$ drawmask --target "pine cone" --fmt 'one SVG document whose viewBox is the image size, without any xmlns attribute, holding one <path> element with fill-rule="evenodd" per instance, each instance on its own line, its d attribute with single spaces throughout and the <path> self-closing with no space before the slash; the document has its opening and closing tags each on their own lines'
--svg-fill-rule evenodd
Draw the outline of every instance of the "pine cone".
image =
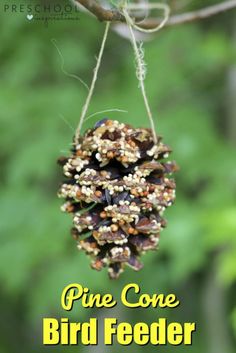
<svg viewBox="0 0 236 353">
<path fill-rule="evenodd" d="M 78 141 L 74 141 L 71 157 L 67 158 L 63 157 L 58 160 L 63 167 L 63 172 L 67 179 L 61 186 L 58 195 L 66 200 L 61 210 L 73 214 L 73 222 L 72 235 L 78 241 L 78 249 L 82 249 L 93 258 L 91 265 L 93 269 L 100 270 L 107 265 L 110 278 L 117 278 L 123 270 L 126 264 L 135 270 L 140 270 L 142 265 L 139 259 L 140 255 L 149 250 L 155 250 L 159 242 L 160 231 L 166 226 L 166 221 L 161 217 L 166 207 L 171 206 L 175 198 L 175 181 L 166 176 L 176 171 L 177 167 L 175 162 L 163 162 L 162 160 L 169 156 L 170 148 L 162 143 L 158 136 L 158 143 L 154 144 L 151 130 L 142 128 L 136 129 L 123 123 L 106 119 L 97 123 L 93 129 L 89 129 Z"/>
</svg>

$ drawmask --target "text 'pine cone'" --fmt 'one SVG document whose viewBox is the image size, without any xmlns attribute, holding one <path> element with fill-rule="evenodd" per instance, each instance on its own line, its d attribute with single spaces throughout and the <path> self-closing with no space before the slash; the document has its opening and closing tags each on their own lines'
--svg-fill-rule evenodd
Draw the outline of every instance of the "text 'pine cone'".
<svg viewBox="0 0 236 353">
<path fill-rule="evenodd" d="M 78 248 L 83 250 L 92 257 L 91 267 L 99 271 L 104 267 L 108 266 L 108 271 L 111 278 L 117 278 L 123 270 L 126 264 L 135 270 L 140 270 L 142 265 L 139 259 L 140 255 L 146 251 L 156 249 L 159 241 L 160 232 L 167 224 L 162 217 L 164 210 L 172 204 L 175 198 L 175 181 L 166 176 L 177 170 L 176 162 L 161 161 L 169 156 L 170 148 L 162 143 L 158 137 L 158 143 L 154 144 L 151 130 L 142 128 L 135 129 L 128 125 L 110 120 L 102 120 L 96 124 L 94 128 L 87 131 L 83 137 L 73 144 L 72 154 L 69 158 L 61 157 L 58 162 L 63 166 L 63 171 L 66 178 L 59 191 L 59 196 L 66 200 L 61 210 L 73 214 L 73 223 L 72 234 L 78 242 Z"/>
</svg>

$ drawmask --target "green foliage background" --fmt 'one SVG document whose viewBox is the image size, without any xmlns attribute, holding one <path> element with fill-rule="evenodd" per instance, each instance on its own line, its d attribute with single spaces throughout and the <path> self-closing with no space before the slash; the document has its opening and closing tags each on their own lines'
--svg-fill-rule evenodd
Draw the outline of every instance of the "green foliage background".
<svg viewBox="0 0 236 353">
<path fill-rule="evenodd" d="M 165 29 L 145 43 L 145 58 L 148 65 L 146 84 L 158 132 L 174 150 L 173 157 L 181 167 L 177 177 L 177 202 L 167 213 L 168 227 L 162 234 L 160 250 L 144 256 L 145 268 L 137 274 L 128 269 L 117 282 L 110 282 L 105 271 L 98 273 L 91 270 L 86 256 L 78 251 L 69 234 L 71 219 L 59 211 L 60 202 L 55 195 L 62 176 L 56 164 L 57 157 L 68 152 L 86 94 L 84 87 L 77 81 L 62 74 L 60 59 L 50 39 L 55 38 L 64 57 L 66 70 L 90 82 L 104 26 L 93 18 L 81 12 L 79 21 L 51 21 L 48 28 L 38 21 L 27 22 L 25 13 L 4 13 L 1 8 L 0 55 L 0 69 L 1 81 L 0 94 L 1 116 L 0 143 L 1 176 L 0 193 L 0 279 L 1 283 L 0 302 L 0 353 L 43 351 L 84 352 L 90 351 L 117 352 L 123 347 L 43 347 L 41 329 L 43 317 L 68 315 L 60 309 L 60 295 L 64 286 L 71 282 L 79 282 L 90 288 L 93 293 L 111 291 L 117 300 L 125 283 L 134 282 L 139 283 L 144 293 L 176 293 L 181 302 L 180 308 L 169 311 L 163 309 L 127 310 L 119 306 L 112 312 L 83 309 L 78 304 L 69 315 L 71 319 L 77 321 L 114 314 L 122 321 L 136 322 L 142 320 L 150 322 L 167 315 L 171 321 L 196 322 L 197 328 L 192 347 L 139 347 L 135 345 L 124 348 L 134 352 L 148 351 L 176 352 L 235 353 L 236 317 L 235 293 L 236 265 L 236 195 L 235 130 L 236 107 L 234 97 L 236 61 L 235 28 L 236 12 L 232 11 L 202 22 Z M 148 123 L 136 79 L 130 42 L 111 31 L 95 92 L 89 113 L 112 108 L 126 109 L 128 113 L 110 113 L 89 119 L 85 127 L 93 125 L 97 119 L 108 117 L 130 123 L 136 126 L 146 126 Z M 186 1 L 183 10 L 190 10 L 215 1 Z M 72 126 L 72 131 L 64 120 Z"/>
</svg>

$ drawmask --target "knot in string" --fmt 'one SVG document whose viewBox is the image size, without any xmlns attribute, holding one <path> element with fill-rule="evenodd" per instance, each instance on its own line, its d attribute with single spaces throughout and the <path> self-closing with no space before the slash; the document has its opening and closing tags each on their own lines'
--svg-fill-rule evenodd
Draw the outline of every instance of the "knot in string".
<svg viewBox="0 0 236 353">
<path fill-rule="evenodd" d="M 140 32 L 147 33 L 153 33 L 158 31 L 163 28 L 169 19 L 170 13 L 170 8 L 167 4 L 161 3 L 145 3 L 141 4 L 129 3 L 125 2 L 121 7 L 120 11 L 124 16 L 128 25 L 131 25 L 132 27 Z M 149 29 L 143 28 L 143 27 L 139 25 L 142 21 L 138 23 L 130 16 L 130 12 L 131 12 L 137 10 L 162 10 L 164 15 L 163 18 L 158 25 L 154 27 Z"/>
</svg>

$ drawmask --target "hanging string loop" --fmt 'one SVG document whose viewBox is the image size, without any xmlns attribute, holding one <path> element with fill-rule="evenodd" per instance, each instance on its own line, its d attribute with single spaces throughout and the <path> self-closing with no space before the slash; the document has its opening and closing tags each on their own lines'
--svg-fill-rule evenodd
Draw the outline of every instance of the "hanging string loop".
<svg viewBox="0 0 236 353">
<path fill-rule="evenodd" d="M 167 22 L 168 22 L 170 15 L 170 9 L 169 5 L 162 3 L 141 3 L 143 4 L 129 3 L 125 2 L 121 7 L 121 11 L 125 17 L 126 19 L 132 27 L 133 28 L 143 33 L 153 33 L 157 32 L 164 27 Z M 136 10 L 162 10 L 163 12 L 163 18 L 158 25 L 152 28 L 148 29 L 146 29 L 137 24 L 134 19 L 131 17 L 130 12 L 134 11 Z"/>
<path fill-rule="evenodd" d="M 87 97 L 84 106 L 83 106 L 78 126 L 76 130 L 75 136 L 75 140 L 78 141 L 83 123 L 87 113 L 93 94 L 95 86 L 97 79 L 99 68 L 100 68 L 105 45 L 107 39 L 110 26 L 110 22 L 107 22 L 106 25 L 101 45 L 96 65 L 94 71 L 92 80 Z"/>
<path fill-rule="evenodd" d="M 144 33 L 151 33 L 159 31 L 165 25 L 169 18 L 170 13 L 170 9 L 168 5 L 160 3 L 144 4 L 136 4 L 130 3 L 128 5 L 126 1 L 121 8 L 121 12 L 124 16 L 131 35 L 131 42 L 133 47 L 136 65 L 136 75 L 139 82 L 139 87 L 140 87 L 150 124 L 152 130 L 154 143 L 157 144 L 157 138 L 154 121 L 147 95 L 144 82 L 145 81 L 146 65 L 144 59 L 144 51 L 142 47 L 142 43 L 138 46 L 133 29 L 137 30 Z M 129 10 L 136 10 L 138 9 L 146 9 L 144 10 L 160 9 L 164 11 L 164 17 L 158 25 L 154 28 L 150 29 L 146 29 L 142 28 L 137 24 L 134 21 L 129 14 Z"/>
<path fill-rule="evenodd" d="M 142 47 L 142 43 L 138 46 L 134 33 L 134 29 L 144 33 L 153 33 L 158 31 L 164 27 L 169 18 L 170 13 L 170 9 L 167 4 L 159 3 L 151 3 L 139 4 L 129 3 L 129 4 L 125 1 L 123 5 L 120 8 L 121 13 L 122 13 L 126 20 L 126 22 L 130 32 L 132 45 L 133 47 L 136 65 L 136 75 L 139 82 L 139 86 L 143 97 L 144 103 L 150 123 L 151 128 L 153 133 L 153 139 L 155 144 L 157 144 L 157 137 L 155 129 L 155 125 L 146 92 L 144 81 L 145 81 L 146 65 L 144 59 L 144 51 Z M 86 117 L 87 112 L 92 98 L 95 86 L 97 79 L 98 72 L 101 65 L 102 58 L 110 26 L 110 22 L 107 22 L 104 33 L 101 46 L 94 71 L 93 77 L 85 103 L 82 109 L 80 118 L 78 126 L 76 130 L 75 136 L 75 140 L 78 141 L 80 136 L 81 129 Z M 145 29 L 140 26 L 130 15 L 130 11 L 139 10 L 162 10 L 164 13 L 164 17 L 157 26 L 151 29 Z"/>
</svg>

